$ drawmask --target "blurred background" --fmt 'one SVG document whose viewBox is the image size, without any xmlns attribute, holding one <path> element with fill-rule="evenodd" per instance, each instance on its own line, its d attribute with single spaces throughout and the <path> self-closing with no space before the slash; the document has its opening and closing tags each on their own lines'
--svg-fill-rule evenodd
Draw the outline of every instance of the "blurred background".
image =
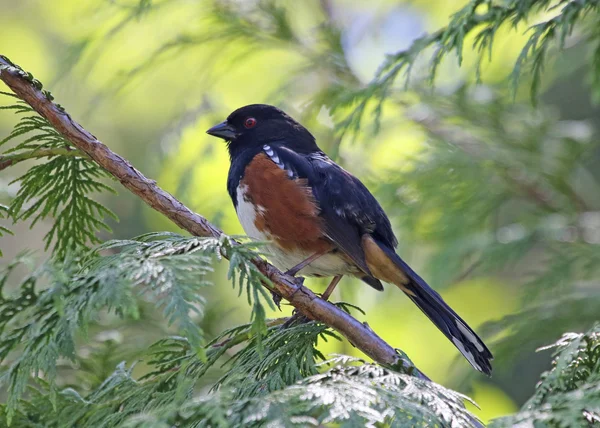
<svg viewBox="0 0 600 428">
<path fill-rule="evenodd" d="M 597 130 L 600 125 L 600 112 L 589 84 L 589 45 L 573 33 L 565 50 L 548 62 L 536 104 L 529 97 L 529 77 L 524 74 L 514 95 L 507 81 L 526 38 L 523 28 L 499 30 L 490 60 L 482 62 L 482 84 L 477 84 L 477 54 L 466 46 L 461 68 L 453 57 L 441 63 L 434 87 L 429 81 L 429 57 L 426 53 L 414 66 L 409 85 L 401 78 L 387 92 L 380 123 L 373 120 L 376 105 L 368 107 L 358 130 L 345 121 L 386 56 L 409 47 L 415 38 L 445 26 L 450 16 L 468 2 L 435 0 L 393 1 L 310 0 L 273 2 L 190 0 L 61 0 L 0 0 L 0 53 L 36 76 L 78 122 L 158 184 L 230 234 L 243 234 L 225 188 L 229 161 L 224 143 L 205 134 L 205 130 L 245 103 L 276 104 L 309 128 L 324 151 L 364 181 L 389 214 L 400 243 L 398 251 L 488 343 L 495 356 L 493 377 L 489 379 L 475 373 L 454 348 L 401 292 L 389 285 L 382 294 L 346 277 L 332 298 L 359 305 L 367 314 L 359 316 L 393 346 L 404 350 L 418 367 L 437 382 L 470 395 L 480 406 L 483 420 L 513 412 L 530 396 L 541 372 L 549 368 L 550 354 L 534 350 L 559 338 L 564 331 L 584 331 L 597 319 L 600 290 L 597 278 L 600 255 L 600 154 Z M 138 320 L 100 319 L 81 348 L 81 366 L 64 365 L 64 385 L 84 379 L 91 387 L 109 374 L 120 360 L 134 361 L 146 347 L 169 330 L 160 315 L 148 304 Z M 102 200 L 121 218 L 102 239 L 125 239 L 151 231 L 181 231 L 114 182 L 118 195 L 101 195 Z M 226 280 L 226 264 L 217 266 L 202 325 L 209 336 L 249 319 L 250 308 Z M 11 226 L 16 235 L 0 237 L 4 265 L 25 249 L 33 249 L 39 261 L 47 257 L 42 239 L 52 225 L 41 222 L 30 230 L 27 222 Z M 26 163 L 1 171 L 0 202 L 6 203 L 18 190 L 9 182 L 27 170 Z M 361 354 L 345 341 L 320 344 L 323 353 Z M 16 120 L 10 113 L 1 113 L 0 136 L 8 135 Z M 322 291 L 327 284 L 318 280 L 306 281 L 313 290 Z M 91 366 L 84 361 L 93 353 L 100 355 Z"/>
</svg>

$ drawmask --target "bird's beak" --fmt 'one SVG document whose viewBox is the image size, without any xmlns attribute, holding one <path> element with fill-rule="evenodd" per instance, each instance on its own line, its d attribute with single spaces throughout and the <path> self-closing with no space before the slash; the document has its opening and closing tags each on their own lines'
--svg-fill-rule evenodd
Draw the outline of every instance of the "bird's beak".
<svg viewBox="0 0 600 428">
<path fill-rule="evenodd" d="M 232 140 L 236 135 L 234 128 L 226 121 L 218 124 L 214 126 L 207 130 L 207 134 L 227 140 Z"/>
</svg>

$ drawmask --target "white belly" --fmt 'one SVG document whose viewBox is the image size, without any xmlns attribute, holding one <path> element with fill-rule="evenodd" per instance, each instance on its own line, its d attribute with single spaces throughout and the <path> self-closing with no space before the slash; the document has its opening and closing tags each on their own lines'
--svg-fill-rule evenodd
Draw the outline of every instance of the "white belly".
<svg viewBox="0 0 600 428">
<path fill-rule="evenodd" d="M 342 274 L 350 274 L 358 271 L 337 253 L 330 253 L 322 256 L 312 262 L 298 272 L 298 276 L 334 276 Z M 283 251 L 278 247 L 274 245 L 268 245 L 266 249 L 267 256 L 272 263 L 279 269 L 283 271 L 287 271 L 314 254 L 297 251 L 291 252 Z"/>
<path fill-rule="evenodd" d="M 255 221 L 256 217 L 265 211 L 265 208 L 260 206 L 256 206 L 244 198 L 244 195 L 248 188 L 246 185 L 239 185 L 236 191 L 237 199 L 236 213 L 241 224 L 247 236 L 259 241 L 270 241 L 273 239 L 255 227 Z"/>
<path fill-rule="evenodd" d="M 258 241 L 269 242 L 273 242 L 273 237 L 257 229 L 255 225 L 255 220 L 257 216 L 261 215 L 265 212 L 265 208 L 260 206 L 256 206 L 244 198 L 244 194 L 248 187 L 241 185 L 237 189 L 237 216 L 247 236 Z M 343 274 L 350 274 L 359 271 L 354 265 L 349 263 L 337 253 L 330 253 L 320 257 L 298 272 L 298 276 L 333 276 Z M 287 271 L 314 254 L 301 251 L 284 251 L 274 244 L 268 244 L 261 248 L 270 261 L 279 269 L 283 271 Z"/>
</svg>

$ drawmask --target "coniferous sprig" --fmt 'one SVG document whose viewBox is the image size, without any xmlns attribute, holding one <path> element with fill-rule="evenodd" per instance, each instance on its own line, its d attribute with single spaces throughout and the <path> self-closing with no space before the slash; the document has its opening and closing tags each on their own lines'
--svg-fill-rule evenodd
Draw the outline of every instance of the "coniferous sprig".
<svg viewBox="0 0 600 428">
<path fill-rule="evenodd" d="M 575 427 L 594 426 L 600 422 L 600 325 L 596 325 L 585 334 L 567 333 L 555 344 L 541 349 L 555 349 L 555 357 L 552 364 L 553 368 L 543 374 L 534 394 L 525 404 L 520 411 L 514 415 L 496 420 L 491 426 L 496 427 L 533 426 L 541 425 L 548 426 Z"/>
<path fill-rule="evenodd" d="M 161 414 L 157 412 L 129 419 L 127 426 L 143 426 L 142 423 L 155 424 L 176 424 L 180 426 L 216 426 L 220 427 L 239 426 L 263 426 L 268 423 L 274 426 L 316 426 L 334 424 L 341 427 L 371 426 L 381 423 L 394 427 L 443 426 L 473 426 L 474 419 L 464 408 L 462 401 L 465 397 L 434 384 L 391 372 L 379 366 L 348 357 L 340 357 L 329 362 L 337 365 L 326 372 L 307 377 L 297 383 L 261 396 L 235 400 L 231 392 L 225 389 L 218 393 L 192 400 L 172 412 Z"/>
<path fill-rule="evenodd" d="M 432 58 L 432 65 L 429 77 L 432 83 L 435 79 L 438 66 L 447 55 L 454 53 L 458 59 L 458 64 L 461 65 L 467 37 L 473 37 L 473 48 L 479 54 L 476 72 L 477 79 L 480 80 L 482 63 L 485 58 L 490 58 L 497 31 L 503 26 L 509 26 L 515 29 L 520 25 L 530 23 L 536 16 L 551 15 L 552 17 L 531 26 L 527 32 L 529 38 L 522 49 L 511 75 L 513 90 L 516 91 L 518 81 L 524 68 L 528 66 L 533 77 L 531 89 L 532 98 L 537 95 L 542 72 L 547 58 L 548 51 L 555 47 L 564 48 L 567 39 L 573 32 L 577 25 L 583 26 L 588 15 L 598 11 L 600 4 L 595 0 L 572 1 L 566 0 L 513 0 L 501 2 L 490 0 L 472 0 L 465 7 L 452 16 L 448 25 L 434 33 L 417 40 L 408 50 L 391 55 L 381 67 L 374 84 L 389 86 L 401 72 L 405 72 L 408 79 L 416 57 L 429 47 L 434 46 L 435 52 Z M 598 33 L 589 33 L 590 42 L 595 43 L 599 42 Z M 597 70 L 600 65 L 595 63 L 593 67 Z"/>
<path fill-rule="evenodd" d="M 279 326 L 272 327 L 270 333 L 263 338 L 263 343 L 259 346 L 255 337 L 242 351 L 236 354 L 229 363 L 231 367 L 224 376 L 217 382 L 217 386 L 234 390 L 234 398 L 240 398 L 257 397 L 266 393 L 284 388 L 308 376 L 317 374 L 317 361 L 326 359 L 316 348 L 319 338 L 325 341 L 329 338 L 335 338 L 339 340 L 338 336 L 321 323 L 310 322 L 283 329 Z"/>
<path fill-rule="evenodd" d="M 524 45 L 510 75 L 511 89 L 516 94 L 521 76 L 528 70 L 531 75 L 530 96 L 534 102 L 540 89 L 543 70 L 552 49 L 563 49 L 569 36 L 579 28 L 591 47 L 592 82 L 595 91 L 600 92 L 600 33 L 596 31 L 586 31 L 586 24 L 596 29 L 600 20 L 595 14 L 600 10 L 600 3 L 596 0 L 512 0 L 500 2 L 493 0 L 471 0 L 466 6 L 452 16 L 447 26 L 435 32 L 416 39 L 409 48 L 388 56 L 381 65 L 375 77 L 366 88 L 358 88 L 354 91 L 341 90 L 342 97 L 330 98 L 329 104 L 338 109 L 342 107 L 354 106 L 349 115 L 340 124 L 341 130 L 357 132 L 360 128 L 363 117 L 368 113 L 373 113 L 375 128 L 379 128 L 383 105 L 392 95 L 399 77 L 403 76 L 405 87 L 409 85 L 413 69 L 418 59 L 425 55 L 428 49 L 433 49 L 428 74 L 429 82 L 432 86 L 436 79 L 439 66 L 446 57 L 453 55 L 457 58 L 458 66 L 462 65 L 463 55 L 468 39 L 472 39 L 472 50 L 477 52 L 476 81 L 481 83 L 482 65 L 486 57 L 489 61 L 498 29 L 509 27 L 516 29 L 521 25 L 527 25 L 538 16 L 549 15 L 553 17 L 530 26 L 526 32 L 528 39 Z"/>
<path fill-rule="evenodd" d="M 198 351 L 185 337 L 172 337 L 157 342 L 150 350 L 148 361 L 151 371 L 138 380 L 133 377 L 133 368 L 120 364 L 108 378 L 92 391 L 84 394 L 74 389 L 57 390 L 51 381 L 37 380 L 24 398 L 22 394 L 3 408 L 3 419 L 11 418 L 19 426 L 166 426 L 261 426 L 269 420 L 279 426 L 304 426 L 317 423 L 336 423 L 342 426 L 363 426 L 380 422 L 398 426 L 429 426 L 433 424 L 456 424 L 473 427 L 474 419 L 464 408 L 463 396 L 433 383 L 427 382 L 349 357 L 340 357 L 327 363 L 336 366 L 320 375 L 317 362 L 324 357 L 314 348 L 319 338 L 337 337 L 323 324 L 312 322 L 281 330 L 281 320 L 273 320 L 260 346 L 251 324 L 235 327 L 225 332 L 205 346 L 204 358 L 199 357 Z M 174 256 L 184 251 L 220 251 L 214 242 L 198 242 L 193 238 L 186 239 L 173 235 L 163 236 L 165 242 L 157 241 L 158 235 L 148 235 L 139 240 L 107 244 L 106 248 L 119 247 L 127 253 L 148 251 L 160 257 Z M 204 396 L 194 391 L 194 386 L 226 353 L 245 341 L 245 347 L 226 363 L 227 374 L 216 383 L 219 389 Z M 91 276 L 91 271 L 109 269 L 111 264 L 109 260 L 91 260 L 82 271 Z"/>
<path fill-rule="evenodd" d="M 203 317 L 203 308 L 206 302 L 200 293 L 201 288 L 211 285 L 205 278 L 206 274 L 212 271 L 212 257 L 220 247 L 219 240 L 208 238 L 189 238 L 168 232 L 146 234 L 131 240 L 119 240 L 109 241 L 96 248 L 95 253 L 100 254 L 105 250 L 118 251 L 117 253 L 99 257 L 92 257 L 82 268 L 83 275 L 87 277 L 91 276 L 99 281 L 106 282 L 105 276 L 117 273 L 132 287 L 141 287 L 141 296 L 161 305 L 163 309 L 163 315 L 169 324 L 177 323 L 181 332 L 184 333 L 194 347 L 198 349 L 204 339 L 193 317 Z"/>
<path fill-rule="evenodd" d="M 199 373 L 191 368 L 203 364 L 194 354 L 186 341 L 180 338 L 171 338 L 157 344 L 153 364 L 157 369 L 153 375 L 140 379 L 134 379 L 131 368 L 122 364 L 96 389 L 84 397 L 71 388 L 56 394 L 56 410 L 51 408 L 47 383 L 39 382 L 31 391 L 27 400 L 21 400 L 13 422 L 24 427 L 35 426 L 32 422 L 46 426 L 145 426 L 215 427 L 262 426 L 267 423 L 273 426 L 316 426 L 328 424 L 344 427 L 371 426 L 381 422 L 393 427 L 461 426 L 467 427 L 478 426 L 473 417 L 464 407 L 464 396 L 431 382 L 425 381 L 350 357 L 340 356 L 325 363 L 333 367 L 320 374 L 316 373 L 289 384 L 283 384 L 277 389 L 259 392 L 259 396 L 240 393 L 240 389 L 255 385 L 245 384 L 223 386 L 220 390 L 203 395 L 194 394 L 193 385 Z M 284 332 L 276 328 L 271 331 L 276 343 Z M 207 354 L 216 347 L 207 348 Z M 282 371 L 286 368 L 281 365 L 278 370 Z M 236 370 L 236 362 L 231 369 Z"/>
<path fill-rule="evenodd" d="M 88 196 L 92 193 L 106 191 L 115 193 L 113 189 L 101 181 L 110 176 L 97 165 L 71 146 L 48 122 L 22 101 L 18 101 L 14 104 L 0 107 L 5 110 L 12 110 L 21 117 L 10 134 L 0 142 L 0 146 L 16 139 L 23 140 L 5 152 L 13 157 L 36 158 L 43 154 L 49 157 L 48 161 L 32 167 L 23 175 L 12 182 L 21 184 L 16 196 L 11 202 L 9 209 L 13 221 L 31 220 L 33 225 L 38 221 L 50 217 L 54 219 L 54 224 L 45 236 L 46 249 L 54 242 L 54 257 L 61 259 L 67 255 L 88 248 L 90 244 L 97 244 L 101 242 L 96 235 L 101 230 L 111 231 L 104 219 L 108 217 L 117 219 L 116 215 L 103 205 Z M 13 94 L 2 92 L 2 95 L 14 97 Z"/>
<path fill-rule="evenodd" d="M 263 284 L 270 285 L 270 280 L 264 276 L 250 260 L 257 256 L 257 245 L 262 244 L 249 242 L 240 245 L 231 238 L 223 235 L 220 241 L 222 245 L 223 255 L 229 259 L 228 279 L 231 279 L 233 285 L 238 288 L 240 297 L 245 291 L 248 303 L 252 307 L 251 317 L 253 333 L 256 335 L 260 344 L 260 339 L 266 331 L 267 327 L 265 321 L 266 315 L 263 302 L 267 303 L 271 309 L 276 309 L 273 301 L 266 288 L 260 285 Z M 248 239 L 244 237 L 236 237 L 242 239 Z"/>
<path fill-rule="evenodd" d="M 103 256 L 93 254 L 83 259 L 51 264 L 26 277 L 20 285 L 21 297 L 0 299 L 1 327 L 3 331 L 0 337 L 0 359 L 5 360 L 11 357 L 13 351 L 20 351 L 2 378 L 9 390 L 8 410 L 11 415 L 31 376 L 41 371 L 53 389 L 57 358 L 62 357 L 73 360 L 75 353 L 75 338 L 78 333 L 85 332 L 88 325 L 104 310 L 124 316 L 138 317 L 137 296 L 142 295 L 161 307 L 168 322 L 177 324 L 196 354 L 202 355 L 202 333 L 192 315 L 196 313 L 201 314 L 204 301 L 200 290 L 208 285 L 204 275 L 211 270 L 212 256 L 223 252 L 236 261 L 236 269 L 243 269 L 244 287 L 261 288 L 260 281 L 249 266 L 251 257 L 255 257 L 252 244 L 232 245 L 230 238 L 188 238 L 173 234 L 147 234 L 129 241 L 111 241 L 100 247 L 99 251 L 119 249 L 119 253 Z M 42 278 L 51 284 L 46 290 L 36 293 L 35 287 Z M 266 325 L 260 317 L 261 310 L 254 318 L 254 331 L 260 331 L 255 324 Z M 9 274 L 14 270 L 11 266 L 1 277 L 0 285 L 4 284 Z M 250 301 L 254 307 L 262 306 L 260 302 Z"/>
<path fill-rule="evenodd" d="M 155 409 L 168 414 L 191 400 L 194 383 L 202 378 L 211 367 L 228 351 L 235 346 L 248 341 L 251 352 L 258 353 L 257 339 L 252 336 L 252 327 L 250 323 L 227 330 L 205 346 L 205 358 L 200 359 L 198 353 L 186 338 L 175 336 L 158 341 L 149 350 L 147 361 L 151 368 L 149 373 L 136 380 L 132 375 L 133 367 L 127 368 L 123 363 L 99 386 L 84 396 L 74 389 L 65 389 L 56 395 L 57 409 L 37 415 L 34 408 L 47 409 L 50 404 L 49 395 L 52 385 L 46 382 L 38 381 L 36 387 L 30 390 L 27 399 L 21 399 L 16 410 L 14 423 L 18 426 L 29 426 L 24 421 L 34 419 L 46 426 L 54 425 L 61 426 L 91 425 L 98 426 L 116 426 L 121 424 L 131 416 Z M 281 343 L 275 336 L 282 335 L 289 338 L 289 333 L 279 329 L 280 322 L 275 322 L 269 332 L 267 338 L 268 343 Z M 300 327 L 304 330 L 311 329 L 320 332 L 324 327 L 313 325 Z M 234 372 L 242 372 L 235 367 L 239 359 L 231 365 Z M 288 371 L 287 367 L 277 366 L 280 371 Z M 312 361 L 312 371 L 316 372 L 316 365 Z M 239 386 L 236 391 L 240 392 Z"/>
<path fill-rule="evenodd" d="M 226 389 L 213 394 L 190 401 L 170 413 L 161 414 L 157 412 L 137 418 L 130 418 L 128 426 L 142 426 L 141 422 L 159 424 L 175 424 L 179 426 L 263 426 L 268 423 L 277 426 L 316 426 L 334 424 L 341 427 L 373 426 L 377 424 L 388 424 L 393 427 L 446 426 L 474 426 L 474 419 L 464 407 L 463 396 L 433 383 L 392 372 L 375 364 L 369 364 L 351 357 L 342 356 L 328 362 L 336 366 L 323 373 L 309 376 L 294 384 L 258 397 L 235 399 L 233 393 Z"/>
<path fill-rule="evenodd" d="M 271 48 L 286 48 L 295 51 L 306 60 L 307 66 L 301 71 L 321 69 L 333 77 L 332 82 L 317 93 L 311 104 L 319 110 L 324 103 L 334 112 L 339 111 L 345 118 L 337 124 L 336 130 L 342 134 L 346 132 L 359 132 L 364 115 L 373 113 L 376 131 L 379 126 L 384 104 L 394 93 L 397 81 L 402 75 L 408 86 L 414 65 L 429 49 L 433 49 L 429 71 L 429 84 L 435 81 L 439 65 L 448 56 L 456 56 L 461 66 L 467 38 L 473 38 L 473 50 L 477 52 L 476 79 L 480 82 L 482 65 L 490 55 L 498 30 L 510 27 L 515 29 L 530 24 L 537 16 L 549 18 L 531 26 L 526 32 L 528 38 L 516 62 L 510 77 L 513 91 L 516 91 L 520 76 L 528 70 L 532 76 L 531 94 L 535 98 L 539 90 L 542 71 L 552 49 L 564 47 L 569 36 L 581 29 L 593 51 L 592 65 L 595 70 L 600 70 L 600 37 L 597 31 L 585 31 L 589 22 L 591 27 L 599 21 L 594 14 L 600 6 L 596 0 L 573 1 L 561 0 L 512 0 L 505 2 L 490 0 L 472 0 L 454 15 L 446 27 L 415 40 L 409 48 L 388 56 L 380 66 L 375 78 L 366 86 L 362 85 L 348 65 L 343 52 L 339 29 L 331 22 L 324 22 L 316 28 L 314 38 L 304 38 L 296 32 L 285 7 L 270 1 L 261 1 L 242 9 L 235 4 L 216 2 L 209 14 L 211 33 L 184 34 L 160 47 L 156 55 L 151 56 L 150 63 L 166 52 L 214 41 L 227 45 L 232 42 L 251 43 L 253 48 L 244 50 L 244 56 Z M 599 73 L 594 71 L 594 87 L 600 90 Z M 148 63 L 133 70 L 147 69 Z"/>
</svg>

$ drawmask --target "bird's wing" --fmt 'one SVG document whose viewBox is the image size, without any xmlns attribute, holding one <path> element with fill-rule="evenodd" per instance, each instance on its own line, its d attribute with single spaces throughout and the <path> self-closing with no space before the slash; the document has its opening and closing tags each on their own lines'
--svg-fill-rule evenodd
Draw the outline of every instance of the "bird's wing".
<svg viewBox="0 0 600 428">
<path fill-rule="evenodd" d="M 396 247 L 397 241 L 393 233 L 389 220 L 380 205 L 369 191 L 361 182 L 322 153 L 299 154 L 282 146 L 276 148 L 280 159 L 295 176 L 306 179 L 312 190 L 320 210 L 320 217 L 324 220 L 325 234 L 367 274 L 371 274 L 366 262 L 362 241 L 363 234 L 369 234 L 392 248 Z"/>
<path fill-rule="evenodd" d="M 320 209 L 320 214 L 325 224 L 325 233 L 334 242 L 371 278 L 393 283 L 406 293 L 409 297 L 452 342 L 477 370 L 490 374 L 492 354 L 475 332 L 446 304 L 438 293 L 434 290 L 396 254 L 394 250 L 397 244 L 388 219 L 380 205 L 361 182 L 321 153 L 313 153 L 304 155 L 295 153 L 282 147 L 279 151 L 286 167 L 292 169 L 297 176 L 308 180 Z"/>
</svg>

